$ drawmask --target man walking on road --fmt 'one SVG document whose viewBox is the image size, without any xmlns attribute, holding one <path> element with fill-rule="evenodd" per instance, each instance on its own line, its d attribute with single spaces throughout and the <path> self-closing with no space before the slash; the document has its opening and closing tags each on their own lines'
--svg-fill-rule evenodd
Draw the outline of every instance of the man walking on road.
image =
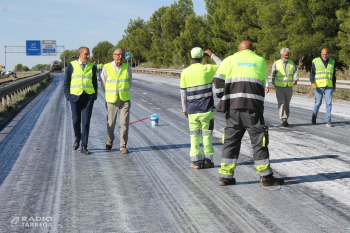
<svg viewBox="0 0 350 233">
<path fill-rule="evenodd" d="M 335 61 L 329 57 L 329 50 L 325 47 L 321 52 L 321 57 L 316 58 L 313 60 L 310 75 L 310 79 L 312 87 L 315 91 L 315 102 L 314 109 L 312 117 L 312 124 L 315 125 L 318 112 L 322 102 L 323 95 L 325 95 L 327 116 L 326 119 L 326 125 L 329 127 L 333 127 L 331 120 L 332 99 L 333 93 L 336 89 L 336 84 L 335 67 L 334 69 Z"/>
<path fill-rule="evenodd" d="M 191 50 L 192 65 L 182 71 L 180 84 L 182 105 L 184 115 L 189 118 L 189 125 L 191 137 L 191 148 L 190 153 L 191 163 L 191 167 L 196 169 L 205 168 L 214 168 L 214 163 L 212 162 L 214 150 L 212 146 L 212 133 L 214 126 L 214 103 L 212 91 L 212 78 L 222 61 L 209 50 L 203 51 L 207 54 L 219 65 L 202 65 L 203 49 L 196 47 Z M 203 151 L 204 156 L 199 150 L 199 146 L 200 132 L 202 132 Z"/>
<path fill-rule="evenodd" d="M 239 46 L 238 52 L 233 55 L 226 58 L 221 64 L 214 77 L 214 83 L 217 95 L 221 99 L 217 107 L 217 111 L 226 113 L 226 121 L 224 145 L 222 152 L 221 167 L 219 171 L 220 186 L 233 185 L 237 182 L 233 176 L 237 163 L 241 144 L 241 140 L 246 130 L 248 131 L 253 149 L 255 166 L 260 177 L 260 184 L 263 186 L 274 186 L 283 184 L 284 180 L 273 177 L 272 169 L 270 167 L 268 145 L 268 126 L 264 123 L 264 119 L 263 115 L 265 90 L 264 86 L 267 76 L 267 66 L 265 60 L 261 57 L 253 52 L 253 47 L 251 41 L 243 41 Z"/>
<path fill-rule="evenodd" d="M 296 85 L 299 78 L 299 73 L 297 68 L 293 61 L 289 59 L 290 52 L 289 48 L 282 48 L 280 52 L 281 58 L 280 60 L 274 62 L 272 68 L 272 74 L 271 74 L 276 91 L 276 96 L 278 103 L 279 115 L 282 127 L 286 127 L 289 125 L 287 121 L 290 111 L 289 105 L 293 94 L 293 85 Z"/>
<path fill-rule="evenodd" d="M 102 88 L 105 92 L 105 96 L 107 112 L 107 130 L 109 138 L 106 144 L 106 149 L 111 150 L 115 136 L 114 137 L 114 132 L 118 110 L 120 110 L 120 123 L 121 127 L 120 132 L 120 152 L 124 154 L 130 153 L 129 152 L 126 147 L 128 139 L 129 123 L 131 102 L 130 104 L 130 90 L 132 78 L 132 72 L 130 66 L 122 62 L 124 58 L 124 54 L 122 49 L 116 49 L 113 54 L 114 61 L 110 63 L 104 65 L 101 75 Z"/>
<path fill-rule="evenodd" d="M 79 59 L 68 63 L 65 73 L 64 90 L 66 98 L 70 101 L 75 137 L 73 148 L 75 150 L 79 149 L 80 140 L 82 141 L 81 146 L 81 153 L 88 155 L 91 153 L 87 150 L 90 122 L 94 100 L 97 100 L 97 87 L 96 67 L 92 63 L 88 62 L 90 58 L 90 50 L 86 47 L 80 47 L 78 51 Z M 81 122 L 82 124 L 82 133 L 81 130 Z"/>
</svg>

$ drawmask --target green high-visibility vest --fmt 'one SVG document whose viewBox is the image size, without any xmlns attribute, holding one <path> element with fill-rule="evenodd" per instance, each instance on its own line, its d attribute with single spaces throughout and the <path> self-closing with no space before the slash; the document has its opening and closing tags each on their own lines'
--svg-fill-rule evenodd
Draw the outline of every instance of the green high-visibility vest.
<svg viewBox="0 0 350 233">
<path fill-rule="evenodd" d="M 98 63 L 100 64 L 97 64 L 97 69 L 100 70 L 103 68 L 103 64 L 102 63 Z"/>
<path fill-rule="evenodd" d="M 70 90 L 70 94 L 77 95 L 81 95 L 84 90 L 87 94 L 91 94 L 95 93 L 94 86 L 93 88 L 92 78 L 93 74 L 92 72 L 93 64 L 88 62 L 85 67 L 83 72 L 81 66 L 77 60 L 71 62 L 72 65 L 74 70 L 71 76 Z"/>
<path fill-rule="evenodd" d="M 313 61 L 313 63 L 315 67 L 315 80 L 316 88 L 325 87 L 333 87 L 333 83 L 332 80 L 333 76 L 334 68 L 335 61 L 333 59 L 329 58 L 329 63 L 328 61 L 327 69 L 325 66 L 320 57 L 319 58 L 315 58 Z"/>
<path fill-rule="evenodd" d="M 287 74 L 286 75 L 282 62 L 284 62 L 280 59 L 281 60 L 276 61 L 276 68 L 278 72 L 277 73 L 275 77 L 275 86 L 284 87 L 292 87 L 293 85 L 293 84 L 294 64 L 292 60 L 288 60 L 289 73 Z"/>
<path fill-rule="evenodd" d="M 223 75 L 223 79 L 225 80 L 225 83 L 228 83 L 228 79 L 232 79 L 231 83 L 232 82 L 249 82 L 258 83 L 264 86 L 266 82 L 267 74 L 267 67 L 266 63 L 260 56 L 255 54 L 252 50 L 242 50 L 225 59 L 221 64 L 216 74 Z"/>
<path fill-rule="evenodd" d="M 186 88 L 198 86 L 212 83 L 212 78 L 215 73 L 219 67 L 219 65 L 211 65 L 209 64 L 203 65 L 200 63 L 195 63 L 190 66 L 182 71 L 181 75 L 180 88 Z"/>
<path fill-rule="evenodd" d="M 107 73 L 107 78 L 105 84 L 105 98 L 106 102 L 115 103 L 118 99 L 118 93 L 119 95 L 121 100 L 124 101 L 130 100 L 130 87 L 129 82 L 128 65 L 124 63 L 122 63 L 122 65 L 120 69 L 118 74 L 115 69 L 111 63 L 109 63 L 104 65 L 105 68 Z"/>
</svg>

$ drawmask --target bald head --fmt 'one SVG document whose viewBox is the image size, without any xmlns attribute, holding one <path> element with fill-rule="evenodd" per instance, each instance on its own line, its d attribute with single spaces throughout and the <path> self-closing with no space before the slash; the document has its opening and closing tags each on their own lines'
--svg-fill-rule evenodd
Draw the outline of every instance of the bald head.
<svg viewBox="0 0 350 233">
<path fill-rule="evenodd" d="M 239 46 L 238 51 L 239 51 L 243 50 L 248 49 L 252 51 L 253 51 L 253 47 L 251 42 L 249 41 L 242 41 Z"/>
<path fill-rule="evenodd" d="M 327 48 L 323 48 L 321 52 L 321 55 L 324 61 L 328 61 L 329 57 L 329 50 Z"/>
</svg>

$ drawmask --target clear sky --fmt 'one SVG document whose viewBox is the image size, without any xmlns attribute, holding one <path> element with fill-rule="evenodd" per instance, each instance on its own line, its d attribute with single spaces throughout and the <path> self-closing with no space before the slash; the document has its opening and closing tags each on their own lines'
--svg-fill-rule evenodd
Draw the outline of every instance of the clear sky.
<svg viewBox="0 0 350 233">
<path fill-rule="evenodd" d="M 169 6 L 175 2 L 174 0 L 131 0 L 127 1 L 115 0 L 17 0 L 0 0 L 0 19 L 1 23 L 0 44 L 0 65 L 5 65 L 5 46 L 26 46 L 26 40 L 56 40 L 57 46 L 63 46 L 69 50 L 78 48 L 81 46 L 87 46 L 91 50 L 99 42 L 104 41 L 108 41 L 115 45 L 121 38 L 130 20 L 139 17 L 148 21 L 152 14 L 162 6 Z M 48 64 L 55 60 L 59 60 L 59 54 L 56 56 L 28 56 L 24 53 L 6 53 L 6 70 L 13 70 L 15 65 L 19 63 L 30 68 L 37 64 Z M 204 0 L 193 0 L 194 11 L 198 15 L 202 15 L 206 14 L 205 4 Z M 25 47 L 18 50 L 25 52 Z M 12 51 L 17 51 L 17 49 L 12 49 Z"/>
</svg>

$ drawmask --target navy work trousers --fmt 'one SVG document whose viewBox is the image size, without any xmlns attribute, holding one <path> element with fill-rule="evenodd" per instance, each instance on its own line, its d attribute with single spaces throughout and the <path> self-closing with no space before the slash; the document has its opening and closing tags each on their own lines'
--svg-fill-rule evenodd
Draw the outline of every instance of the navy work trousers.
<svg viewBox="0 0 350 233">
<path fill-rule="evenodd" d="M 89 131 L 91 115 L 92 115 L 92 111 L 94 100 L 94 99 L 89 97 L 91 96 L 87 94 L 83 94 L 79 97 L 78 101 L 74 102 L 70 101 L 71 108 L 72 114 L 73 126 L 75 134 L 76 139 L 81 139 L 81 146 L 83 147 L 87 147 Z M 82 132 L 81 130 L 82 127 Z"/>
</svg>

